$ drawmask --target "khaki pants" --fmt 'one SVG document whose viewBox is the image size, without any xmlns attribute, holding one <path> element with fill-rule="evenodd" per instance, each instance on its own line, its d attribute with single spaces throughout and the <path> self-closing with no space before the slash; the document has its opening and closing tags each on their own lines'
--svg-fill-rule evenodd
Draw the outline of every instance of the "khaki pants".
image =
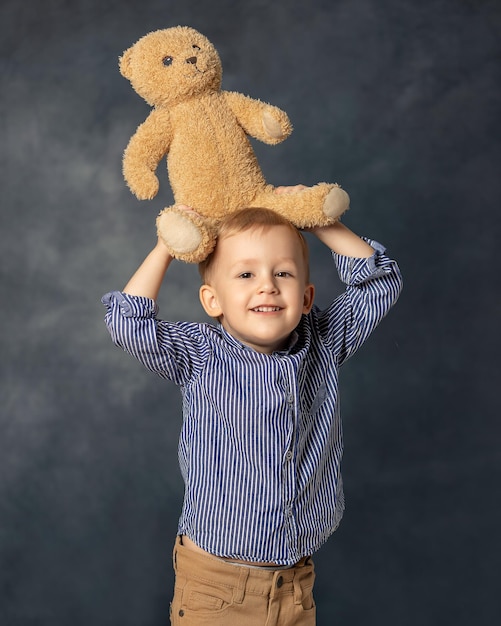
<svg viewBox="0 0 501 626">
<path fill-rule="evenodd" d="M 270 569 L 236 565 L 213 556 L 198 553 L 182 545 L 178 536 L 174 550 L 175 588 L 171 609 L 171 625 L 178 626 L 315 626 L 315 607 L 312 593 L 315 575 L 311 558 L 305 558 L 295 566 L 287 569 Z"/>
</svg>

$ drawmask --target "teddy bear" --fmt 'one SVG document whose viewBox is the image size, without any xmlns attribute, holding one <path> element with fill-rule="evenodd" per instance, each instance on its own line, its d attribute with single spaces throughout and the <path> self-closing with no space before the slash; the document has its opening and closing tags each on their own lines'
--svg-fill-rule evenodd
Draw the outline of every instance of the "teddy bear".
<svg viewBox="0 0 501 626">
<path fill-rule="evenodd" d="M 349 196 L 338 184 L 322 183 L 306 188 L 295 188 L 292 193 L 277 193 L 277 189 L 266 181 L 250 142 L 249 136 L 273 146 L 286 139 L 292 131 L 292 125 L 286 113 L 277 107 L 239 93 L 222 90 L 222 63 L 214 45 L 202 34 L 189 26 L 176 26 L 147 33 L 123 53 L 119 63 L 120 73 L 129 80 L 134 90 L 152 107 L 152 111 L 130 139 L 123 156 L 123 172 L 126 184 L 139 200 L 152 199 L 159 191 L 159 182 L 155 172 L 161 160 L 166 157 L 169 180 L 175 204 L 162 210 L 156 220 L 157 232 L 174 258 L 195 264 L 205 259 L 214 248 L 218 222 L 224 215 L 245 207 L 264 207 L 277 211 L 300 229 L 329 224 L 338 219 L 349 207 Z M 184 211 L 179 205 L 191 206 L 194 211 Z"/>
</svg>

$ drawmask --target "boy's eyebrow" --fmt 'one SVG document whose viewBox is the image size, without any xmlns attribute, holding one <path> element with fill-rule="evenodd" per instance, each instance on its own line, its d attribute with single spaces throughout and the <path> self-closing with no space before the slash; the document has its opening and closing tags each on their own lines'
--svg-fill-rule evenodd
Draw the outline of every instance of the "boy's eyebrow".
<svg viewBox="0 0 501 626">
<path fill-rule="evenodd" d="M 229 271 L 234 271 L 243 267 L 253 265 L 256 261 L 256 259 L 252 259 L 250 258 L 248 259 L 240 259 L 236 261 L 229 266 Z"/>
<path fill-rule="evenodd" d="M 261 259 L 257 258 L 252 258 L 240 259 L 234 262 L 230 267 L 233 268 L 237 267 L 241 265 L 248 265 L 259 261 Z M 274 264 L 289 263 L 295 264 L 298 262 L 292 257 L 284 257 L 279 259 Z"/>
</svg>

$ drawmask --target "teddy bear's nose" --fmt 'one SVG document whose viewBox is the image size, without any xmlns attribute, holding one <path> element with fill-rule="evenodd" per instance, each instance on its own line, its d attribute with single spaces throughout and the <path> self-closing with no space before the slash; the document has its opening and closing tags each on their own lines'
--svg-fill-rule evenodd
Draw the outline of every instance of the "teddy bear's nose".
<svg viewBox="0 0 501 626">
<path fill-rule="evenodd" d="M 190 64 L 196 64 L 197 60 L 197 57 L 195 56 L 193 56 L 186 59 L 186 62 Z"/>
</svg>

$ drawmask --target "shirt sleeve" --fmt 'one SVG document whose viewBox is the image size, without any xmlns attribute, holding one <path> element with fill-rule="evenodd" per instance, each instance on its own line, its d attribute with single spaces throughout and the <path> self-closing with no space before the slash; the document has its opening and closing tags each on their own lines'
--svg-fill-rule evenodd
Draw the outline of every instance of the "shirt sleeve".
<svg viewBox="0 0 501 626">
<path fill-rule="evenodd" d="M 106 307 L 105 323 L 115 344 L 134 357 L 149 370 L 179 385 L 186 385 L 200 370 L 207 357 L 207 343 L 199 329 L 199 325 L 183 322 L 168 322 L 157 319 L 158 305 L 151 299 L 127 294 L 117 291 L 104 294 L 101 301 Z"/>
<path fill-rule="evenodd" d="M 364 238 L 374 249 L 374 254 L 367 258 L 353 258 L 332 253 L 340 279 L 346 286 L 345 291 L 324 311 L 320 312 L 317 322 L 326 344 L 335 354 L 340 365 L 357 351 L 397 301 L 403 286 L 401 274 L 397 263 L 386 255 L 386 249 L 379 242 Z"/>
</svg>

